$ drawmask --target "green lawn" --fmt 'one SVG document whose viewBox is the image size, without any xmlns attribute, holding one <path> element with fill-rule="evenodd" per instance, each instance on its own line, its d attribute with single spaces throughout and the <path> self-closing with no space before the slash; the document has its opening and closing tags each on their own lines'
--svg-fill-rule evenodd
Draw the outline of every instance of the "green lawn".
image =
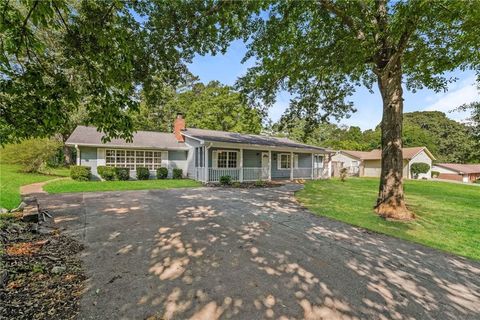
<svg viewBox="0 0 480 320">
<path fill-rule="evenodd" d="M 170 179 L 160 180 L 143 180 L 121 181 L 91 181 L 81 182 L 70 179 L 61 179 L 63 180 L 52 181 L 44 186 L 44 190 L 50 193 L 84 192 L 105 191 L 135 190 L 158 189 L 180 188 L 191 187 L 198 187 L 202 184 L 193 180 L 186 179 L 174 180 Z"/>
<path fill-rule="evenodd" d="M 377 216 L 372 209 L 375 202 L 378 188 L 378 179 L 351 178 L 343 183 L 337 179 L 311 181 L 305 184 L 305 188 L 295 194 L 301 203 L 315 213 L 368 229 L 419 243 L 475 259 L 480 259 L 480 187 L 452 183 L 428 181 L 405 181 L 405 188 L 407 205 L 418 217 L 412 222 L 397 222 L 387 221 Z"/>
<path fill-rule="evenodd" d="M 33 174 L 20 172 L 20 166 L 16 165 L 0 164 L 0 207 L 10 209 L 16 207 L 20 201 L 20 194 L 19 190 L 20 186 L 38 182 L 41 182 L 54 179 L 60 176 L 68 176 L 69 172 L 67 168 L 54 169 L 50 169 L 47 174 Z"/>
</svg>

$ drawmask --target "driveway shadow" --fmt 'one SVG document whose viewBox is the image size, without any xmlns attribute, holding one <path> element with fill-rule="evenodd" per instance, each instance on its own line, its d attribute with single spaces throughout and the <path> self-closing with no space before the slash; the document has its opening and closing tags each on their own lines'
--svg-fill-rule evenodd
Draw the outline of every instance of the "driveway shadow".
<svg viewBox="0 0 480 320">
<path fill-rule="evenodd" d="M 373 233 L 325 218 L 314 216 L 297 204 L 293 197 L 294 185 L 277 188 L 243 189 L 201 188 L 196 189 L 93 193 L 47 196 L 41 199 L 40 204 L 53 212 L 57 223 L 86 244 L 83 257 L 89 278 L 82 300 L 80 319 L 128 319 L 132 318 L 173 319 L 262 319 L 478 319 L 480 315 L 480 264 L 466 259 L 397 239 Z"/>
</svg>

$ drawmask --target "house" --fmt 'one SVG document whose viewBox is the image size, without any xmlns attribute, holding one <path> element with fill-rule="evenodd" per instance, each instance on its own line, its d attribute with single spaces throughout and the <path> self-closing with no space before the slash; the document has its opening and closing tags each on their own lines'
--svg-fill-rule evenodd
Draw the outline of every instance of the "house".
<svg viewBox="0 0 480 320">
<path fill-rule="evenodd" d="M 332 158 L 332 172 L 336 176 L 341 168 L 347 168 L 349 174 L 364 177 L 379 177 L 381 172 L 381 150 L 378 149 L 367 152 L 363 151 L 358 151 L 342 150 L 336 153 Z M 436 159 L 426 147 L 414 147 L 410 148 L 402 148 L 404 165 L 403 170 L 403 176 L 410 179 L 412 176 L 410 168 L 413 163 L 426 163 L 432 168 L 432 161 Z M 418 175 L 418 179 L 431 178 L 431 169 L 427 173 Z"/>
<path fill-rule="evenodd" d="M 109 142 L 103 143 L 102 139 L 103 133 L 97 131 L 96 127 L 78 126 L 67 140 L 66 145 L 75 147 L 77 151 L 77 164 L 91 167 L 93 176 L 98 178 L 97 167 L 102 165 L 129 168 L 131 177 L 135 178 L 135 171 L 137 167 L 148 167 L 153 177 L 158 167 L 168 167 L 170 177 L 174 168 L 181 168 L 186 177 L 204 182 L 218 182 L 221 176 L 231 176 L 233 181 L 248 181 L 282 179 L 313 179 L 329 177 L 330 159 L 333 152 L 324 148 L 298 143 L 289 139 L 247 134 L 190 128 L 186 128 L 184 118 L 179 114 L 175 120 L 173 133 L 141 131 L 134 133 L 132 143 L 121 139 L 113 139 Z"/>
<path fill-rule="evenodd" d="M 441 179 L 460 181 L 466 183 L 473 182 L 480 178 L 480 164 L 466 164 L 444 163 L 438 163 L 433 166 L 432 171 L 435 171 L 439 173 L 438 178 Z"/>
</svg>

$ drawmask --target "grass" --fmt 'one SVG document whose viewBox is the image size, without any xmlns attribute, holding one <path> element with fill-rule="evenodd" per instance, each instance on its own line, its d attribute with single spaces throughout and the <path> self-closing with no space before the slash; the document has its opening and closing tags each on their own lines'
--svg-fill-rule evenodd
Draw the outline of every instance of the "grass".
<svg viewBox="0 0 480 320">
<path fill-rule="evenodd" d="M 175 180 L 171 179 L 159 180 L 144 180 L 122 181 L 90 181 L 82 182 L 69 179 L 63 179 L 50 182 L 44 186 L 44 190 L 50 193 L 86 192 L 105 191 L 137 190 L 156 189 L 182 188 L 191 187 L 198 187 L 202 185 L 199 182 L 187 179 L 181 179 Z"/>
<path fill-rule="evenodd" d="M 378 184 L 378 179 L 351 178 L 343 183 L 337 179 L 311 181 L 305 184 L 305 188 L 295 194 L 301 203 L 315 213 L 378 232 L 419 243 L 432 247 L 467 257 L 480 260 L 480 187 L 452 183 L 428 181 L 405 181 L 405 188 L 407 205 L 416 215 L 416 220 L 408 222 L 401 222 L 387 221 L 374 214 L 373 207 L 377 196 Z"/>
<path fill-rule="evenodd" d="M 51 180 L 59 177 L 60 176 L 68 176 L 69 172 L 67 168 L 50 169 L 44 174 L 33 174 L 20 172 L 20 166 L 16 165 L 0 164 L 0 207 L 8 209 L 11 209 L 17 206 L 20 202 L 20 193 L 19 188 L 24 185 Z"/>
</svg>

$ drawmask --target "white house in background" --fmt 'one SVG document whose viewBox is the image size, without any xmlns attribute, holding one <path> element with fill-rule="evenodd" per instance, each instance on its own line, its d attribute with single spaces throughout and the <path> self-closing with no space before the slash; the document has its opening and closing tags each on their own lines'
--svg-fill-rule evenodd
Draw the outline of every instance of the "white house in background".
<svg viewBox="0 0 480 320">
<path fill-rule="evenodd" d="M 233 181 L 248 181 L 282 179 L 311 179 L 326 178 L 330 176 L 331 163 L 330 159 L 333 151 L 316 146 L 308 145 L 296 142 L 289 139 L 247 134 L 190 128 L 185 128 L 185 121 L 182 115 L 178 115 L 175 121 L 173 133 L 168 133 L 141 131 L 134 133 L 132 143 L 121 139 L 113 139 L 105 144 L 101 140 L 103 134 L 94 127 L 78 126 L 67 141 L 66 145 L 75 147 L 77 151 L 77 164 L 91 167 L 93 176 L 98 178 L 97 166 L 129 167 L 131 177 L 135 178 L 135 171 L 137 167 L 146 167 L 151 171 L 151 175 L 155 176 L 155 170 L 160 167 L 167 167 L 171 176 L 173 168 L 181 168 L 186 177 L 204 182 L 218 182 L 221 176 L 231 176 Z"/>
<path fill-rule="evenodd" d="M 480 178 L 480 164 L 466 164 L 444 163 L 438 163 L 433 166 L 432 171 L 435 171 L 439 173 L 438 178 L 441 179 L 460 181 L 466 183 L 473 182 Z"/>
<path fill-rule="evenodd" d="M 381 172 L 381 150 L 378 149 L 366 152 L 364 151 L 358 151 L 342 150 L 337 152 L 332 158 L 333 174 L 336 175 L 341 168 L 347 168 L 350 175 L 353 175 L 363 177 L 379 177 Z M 403 170 L 403 176 L 411 180 L 412 176 L 410 168 L 413 163 L 426 163 L 430 166 L 430 170 L 427 173 L 419 175 L 418 179 L 429 179 L 431 176 L 432 161 L 436 159 L 426 147 L 413 147 L 411 148 L 403 148 L 403 161 L 404 165 Z"/>
</svg>

